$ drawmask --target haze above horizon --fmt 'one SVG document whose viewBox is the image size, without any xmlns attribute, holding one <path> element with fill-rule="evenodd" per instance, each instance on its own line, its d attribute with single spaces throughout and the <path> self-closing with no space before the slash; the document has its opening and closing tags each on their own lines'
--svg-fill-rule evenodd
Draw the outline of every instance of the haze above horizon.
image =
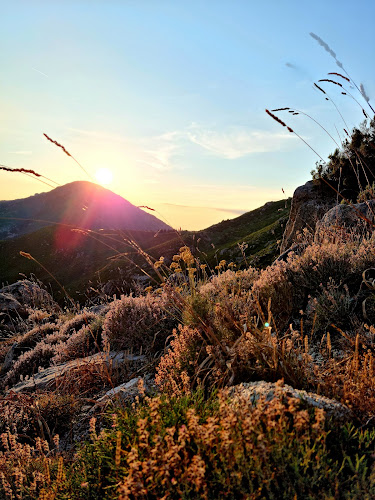
<svg viewBox="0 0 375 500">
<path fill-rule="evenodd" d="M 74 161 L 43 137 L 44 132 L 60 143 L 80 162 L 93 178 L 101 171 L 106 187 L 134 204 L 152 206 L 174 227 L 200 229 L 293 194 L 294 189 L 308 180 L 318 158 L 300 140 L 267 116 L 264 110 L 288 106 L 309 113 L 338 138 L 335 127 L 343 137 L 343 122 L 334 108 L 312 84 L 331 72 L 340 71 L 333 58 L 310 35 L 311 31 L 327 42 L 357 84 L 363 83 L 373 105 L 375 94 L 375 73 L 371 63 L 375 44 L 375 4 L 370 1 L 351 2 L 334 0 L 327 3 L 319 0 L 310 5 L 302 2 L 198 1 L 76 1 L 52 2 L 15 0 L 11 3 L 0 0 L 2 23 L 0 38 L 3 49 L 0 54 L 2 110 L 0 145 L 0 163 L 12 168 L 33 169 L 61 185 L 77 180 L 90 180 Z M 306 117 L 285 114 L 283 119 L 325 158 L 335 149 L 334 142 Z M 1 171 L 0 199 L 22 198 L 52 189 L 27 176 Z M 333 98 L 350 127 L 358 126 L 364 117 L 358 105 L 331 86 L 325 88 Z"/>
</svg>

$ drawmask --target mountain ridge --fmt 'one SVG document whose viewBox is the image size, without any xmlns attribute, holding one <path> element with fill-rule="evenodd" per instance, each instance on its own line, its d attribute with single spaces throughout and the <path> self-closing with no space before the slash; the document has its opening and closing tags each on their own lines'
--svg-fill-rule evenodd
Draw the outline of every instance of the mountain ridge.
<svg viewBox="0 0 375 500">
<path fill-rule="evenodd" d="M 36 194 L 22 199 L 0 201 L 0 240 L 9 239 L 31 233 L 48 225 L 59 224 L 63 226 L 74 226 L 81 229 L 97 229 L 135 230 L 148 231 L 171 230 L 171 227 L 153 215 L 149 214 L 132 204 L 126 199 L 99 185 L 86 181 L 74 181 L 74 182 L 59 186 L 49 192 Z"/>
</svg>

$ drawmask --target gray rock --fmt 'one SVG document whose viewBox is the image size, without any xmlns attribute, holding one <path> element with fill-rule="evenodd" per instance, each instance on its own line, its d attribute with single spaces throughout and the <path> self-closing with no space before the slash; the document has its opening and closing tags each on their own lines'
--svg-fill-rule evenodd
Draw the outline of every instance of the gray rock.
<svg viewBox="0 0 375 500">
<path fill-rule="evenodd" d="M 280 250 L 281 255 L 294 243 L 298 241 L 298 235 L 305 227 L 313 233 L 317 222 L 322 218 L 324 214 L 336 204 L 336 199 L 333 190 L 330 194 L 320 186 L 312 181 L 308 181 L 305 185 L 298 187 L 295 191 L 292 199 L 290 215 L 284 232 L 283 239 Z"/>
<path fill-rule="evenodd" d="M 20 330 L 21 330 L 24 325 L 24 320 L 28 317 L 29 313 L 27 309 L 10 294 L 8 293 L 0 293 L 0 339 L 8 338 L 11 337 Z"/>
<path fill-rule="evenodd" d="M 151 388 L 151 384 L 147 375 L 146 378 L 142 377 L 138 377 L 134 378 L 129 381 L 118 386 L 108 391 L 101 397 L 97 401 L 98 404 L 107 402 L 111 400 L 118 400 L 122 401 L 131 402 L 135 400 L 136 396 L 140 396 L 139 385 L 140 381 L 143 380 L 144 387 L 145 393 L 149 392 Z"/>
<path fill-rule="evenodd" d="M 79 367 L 89 365 L 93 366 L 98 365 L 105 364 L 113 369 L 119 368 L 125 364 L 134 364 L 141 363 L 145 358 L 145 356 L 135 356 L 123 351 L 119 352 L 99 353 L 87 357 L 74 360 L 58 365 L 47 368 L 39 372 L 29 379 L 21 381 L 11 388 L 8 392 L 12 391 L 17 393 L 27 391 L 41 390 L 54 388 L 57 379 L 61 378 L 70 371 Z"/>
<path fill-rule="evenodd" d="M 16 341 L 11 347 L 7 353 L 5 357 L 4 361 L 1 367 L 0 374 L 1 375 L 5 374 L 10 368 L 13 362 L 15 355 L 16 348 L 18 347 L 18 343 Z"/>
<path fill-rule="evenodd" d="M 343 422 L 350 420 L 353 416 L 351 410 L 346 406 L 332 399 L 314 393 L 296 389 L 288 385 L 283 385 L 261 381 L 244 383 L 234 387 L 231 391 L 231 395 L 234 400 L 244 397 L 250 400 L 253 405 L 263 396 L 268 403 L 274 398 L 277 390 L 281 391 L 283 397 L 290 398 L 297 398 L 301 401 L 301 405 L 309 407 L 319 408 L 325 411 L 328 418 L 332 418 L 338 421 Z"/>
<path fill-rule="evenodd" d="M 322 229 L 327 228 L 332 228 L 336 227 L 349 229 L 363 232 L 363 230 L 372 231 L 374 230 L 375 213 L 375 200 L 369 201 L 352 205 L 344 204 L 337 205 L 326 212 L 316 227 L 317 232 Z"/>
<path fill-rule="evenodd" d="M 43 309 L 52 310 L 60 309 L 59 307 L 50 294 L 36 283 L 26 279 L 24 280 L 20 280 L 10 285 L 5 286 L 0 289 L 0 294 L 9 294 L 22 305 L 34 308 L 38 308 L 42 307 Z"/>
</svg>

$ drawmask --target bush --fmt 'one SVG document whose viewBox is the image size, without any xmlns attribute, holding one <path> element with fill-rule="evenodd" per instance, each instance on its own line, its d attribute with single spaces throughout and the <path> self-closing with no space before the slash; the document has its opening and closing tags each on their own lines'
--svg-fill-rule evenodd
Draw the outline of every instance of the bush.
<svg viewBox="0 0 375 500">
<path fill-rule="evenodd" d="M 99 351 L 102 341 L 101 335 L 102 331 L 103 317 L 98 316 L 88 324 L 83 326 L 76 332 L 72 333 L 70 337 L 64 342 L 59 343 L 56 347 L 56 354 L 52 359 L 52 363 L 57 364 L 84 357 L 91 355 Z"/>
<path fill-rule="evenodd" d="M 103 328 L 103 334 L 104 342 L 108 341 L 111 349 L 118 350 L 132 350 L 136 352 L 141 350 L 148 353 L 154 354 L 163 349 L 167 340 L 176 324 L 170 304 L 166 296 L 157 297 L 150 294 L 144 296 L 137 297 L 129 296 L 123 296 L 120 300 L 116 300 L 110 304 L 110 308 L 105 317 Z"/>
<path fill-rule="evenodd" d="M 118 498 L 123 499 L 192 498 L 219 499 L 230 498 L 277 499 L 304 498 L 308 499 L 355 498 L 372 498 L 375 493 L 375 472 L 374 463 L 375 431 L 357 430 L 351 425 L 337 427 L 326 420 L 324 411 L 319 409 L 305 410 L 300 401 L 292 398 L 285 399 L 278 392 L 270 403 L 261 398 L 254 407 L 246 396 L 230 401 L 225 392 L 204 401 L 201 392 L 179 398 L 158 397 L 149 399 L 133 410 L 119 411 L 113 416 L 111 429 L 96 434 L 95 419 L 91 423 L 91 442 L 82 449 L 71 469 L 65 491 L 71 498 L 84 499 Z M 54 488 L 53 480 L 49 488 Z"/>
</svg>

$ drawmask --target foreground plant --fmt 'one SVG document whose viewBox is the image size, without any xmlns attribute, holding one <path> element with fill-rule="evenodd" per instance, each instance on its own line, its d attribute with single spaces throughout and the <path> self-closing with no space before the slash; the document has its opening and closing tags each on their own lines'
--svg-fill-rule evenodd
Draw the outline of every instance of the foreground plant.
<svg viewBox="0 0 375 500">
<path fill-rule="evenodd" d="M 351 424 L 338 427 L 328 421 L 323 410 L 317 409 L 307 411 L 300 399 L 283 397 L 280 383 L 272 400 L 268 402 L 261 398 L 254 407 L 244 393 L 231 400 L 227 392 L 212 395 L 205 401 L 201 392 L 179 398 L 154 397 L 126 410 L 115 410 L 110 417 L 110 427 L 99 432 L 94 418 L 90 424 L 91 443 L 87 443 L 74 458 L 64 462 L 58 455 L 46 456 L 46 451 L 26 448 L 33 457 L 22 470 L 22 480 L 11 478 L 19 476 L 20 458 L 25 452 L 15 455 L 16 445 L 9 444 L 8 434 L 3 437 L 4 452 L 0 458 L 1 481 L 4 497 L 33 498 L 118 499 L 201 498 L 207 499 L 240 498 L 369 499 L 375 496 L 375 470 L 374 466 L 375 430 L 356 429 Z M 33 477 L 40 480 L 35 490 Z"/>
</svg>

